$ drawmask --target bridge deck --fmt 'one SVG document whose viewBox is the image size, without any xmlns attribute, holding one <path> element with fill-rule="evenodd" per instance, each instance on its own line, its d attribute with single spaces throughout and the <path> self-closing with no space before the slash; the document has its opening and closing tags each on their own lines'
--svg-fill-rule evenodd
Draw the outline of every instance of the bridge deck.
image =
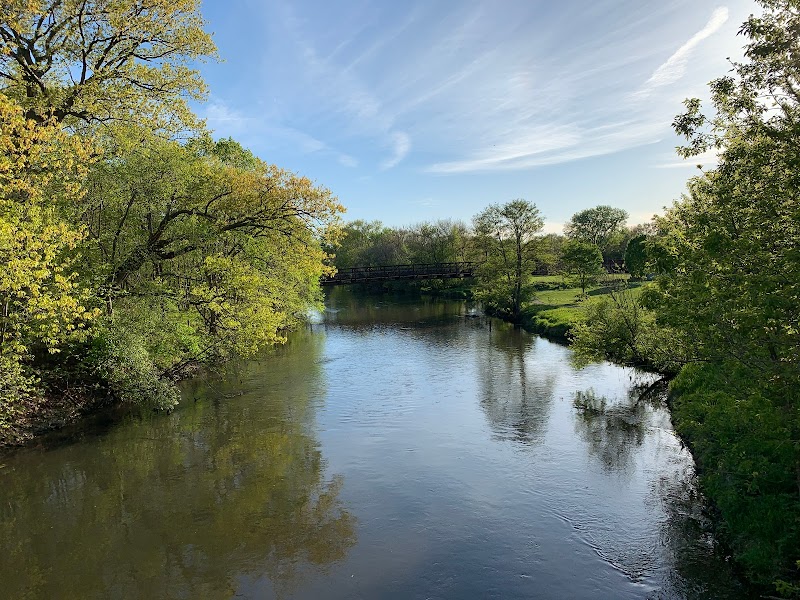
<svg viewBox="0 0 800 600">
<path fill-rule="evenodd" d="M 450 262 L 448 263 L 391 265 L 387 266 L 357 267 L 339 270 L 333 277 L 321 279 L 321 285 L 343 285 L 392 280 L 398 280 L 463 278 L 474 277 L 476 262 Z"/>
</svg>

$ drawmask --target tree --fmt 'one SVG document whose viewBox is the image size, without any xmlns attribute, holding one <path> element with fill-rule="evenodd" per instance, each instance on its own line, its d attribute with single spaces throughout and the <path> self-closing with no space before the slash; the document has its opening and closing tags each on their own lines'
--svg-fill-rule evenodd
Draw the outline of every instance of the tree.
<svg viewBox="0 0 800 600">
<path fill-rule="evenodd" d="M 58 353 L 66 340 L 80 338 L 96 315 L 92 302 L 93 293 L 78 276 L 79 256 L 77 248 L 86 235 L 83 230 L 63 220 L 57 208 L 79 202 L 83 194 L 82 181 L 86 176 L 89 148 L 78 139 L 68 136 L 51 123 L 35 126 L 24 118 L 23 109 L 0 93 L 0 239 L 0 382 L 0 439 L 18 439 L 23 434 L 19 426 L 29 412 L 35 410 L 38 378 L 30 366 L 34 352 Z"/>
<path fill-rule="evenodd" d="M 641 279 L 645 274 L 648 259 L 647 248 L 647 236 L 643 235 L 638 235 L 629 241 L 626 248 L 624 257 L 625 267 L 632 278 Z"/>
<path fill-rule="evenodd" d="M 545 224 L 535 203 L 520 198 L 501 205 L 491 205 L 473 218 L 477 246 L 484 261 L 479 272 L 480 284 L 479 295 L 495 309 L 506 315 L 515 322 L 520 322 L 523 304 L 533 296 L 533 289 L 529 284 L 531 275 L 536 266 L 540 239 L 538 235 Z"/>
<path fill-rule="evenodd" d="M 195 362 L 225 359 L 232 355 L 249 356 L 265 345 L 283 340 L 282 331 L 296 323 L 306 309 L 320 300 L 318 281 L 325 270 L 323 245 L 328 242 L 342 208 L 327 189 L 313 185 L 310 180 L 264 163 L 230 139 L 217 143 L 205 138 L 183 146 L 136 128 L 114 134 L 114 158 L 100 163 L 92 170 L 85 199 L 78 205 L 76 218 L 85 225 L 92 244 L 84 265 L 96 277 L 114 325 L 142 342 L 161 373 L 174 375 Z"/>
<path fill-rule="evenodd" d="M 361 220 L 355 220 L 342 225 L 341 233 L 336 245 L 328 248 L 329 253 L 334 255 L 334 263 L 337 269 L 347 269 L 360 266 L 368 266 L 367 254 L 374 243 L 376 238 L 383 229 L 383 224 L 379 221 L 368 222 Z"/>
<path fill-rule="evenodd" d="M 578 240 L 569 240 L 564 245 L 562 251 L 562 259 L 567 273 L 575 276 L 581 289 L 581 294 L 585 295 L 587 286 L 597 281 L 598 277 L 604 272 L 602 266 L 602 255 L 596 245 Z"/>
<path fill-rule="evenodd" d="M 210 37 L 203 29 L 198 0 L 6 0 L 0 7 L 0 78 L 3 93 L 14 98 L 24 107 L 26 117 L 41 123 L 52 118 L 57 122 L 84 123 L 149 120 L 154 127 L 182 127 L 195 121 L 186 104 L 186 99 L 201 99 L 206 89 L 196 71 L 188 67 L 191 61 L 214 54 L 215 49 Z"/>
<path fill-rule="evenodd" d="M 408 253 L 406 243 L 408 236 L 408 231 L 402 228 L 382 228 L 374 237 L 370 246 L 365 252 L 366 265 L 390 265 L 403 264 L 409 262 Z"/>
<path fill-rule="evenodd" d="M 605 205 L 601 205 L 594 208 L 586 209 L 574 214 L 564 228 L 565 235 L 571 239 L 578 240 L 596 245 L 604 253 L 614 237 L 623 228 L 629 214 L 624 210 Z"/>
<path fill-rule="evenodd" d="M 446 220 L 442 220 L 435 222 L 426 222 L 415 225 L 409 230 L 408 244 L 410 259 L 416 263 L 435 263 L 454 262 L 465 259 L 467 232 L 467 228 L 463 223 Z"/>
<path fill-rule="evenodd" d="M 545 270 L 547 274 L 555 274 L 564 272 L 564 265 L 562 261 L 563 248 L 567 239 L 563 235 L 555 233 L 550 233 L 542 236 L 542 250 L 539 257 L 540 263 L 538 268 Z"/>
<path fill-rule="evenodd" d="M 800 16 L 800 4 L 795 0 L 760 0 L 765 14 L 748 18 L 740 30 L 747 38 L 744 63 L 733 63 L 731 73 L 710 83 L 713 116 L 706 116 L 698 99 L 686 100 L 686 111 L 675 119 L 674 128 L 689 141 L 680 151 L 686 157 L 714 148 L 719 154 L 719 166 L 691 180 L 687 195 L 656 221 L 662 235 L 653 250 L 661 275 L 647 297 L 661 324 L 675 328 L 688 338 L 701 362 L 681 372 L 676 382 L 675 423 L 694 447 L 706 491 L 719 507 L 734 554 L 752 578 L 762 583 L 799 578 L 794 567 L 800 545 L 800 376 L 800 182 L 797 175 L 800 162 Z"/>
</svg>

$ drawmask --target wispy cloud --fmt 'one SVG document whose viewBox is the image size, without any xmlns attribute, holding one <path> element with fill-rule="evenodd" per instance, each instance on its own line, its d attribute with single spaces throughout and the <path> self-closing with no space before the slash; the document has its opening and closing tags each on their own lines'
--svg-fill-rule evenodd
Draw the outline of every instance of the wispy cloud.
<svg viewBox="0 0 800 600">
<path fill-rule="evenodd" d="M 392 156 L 385 160 L 381 165 L 382 170 L 387 170 L 392 168 L 399 164 L 404 159 L 411 149 L 411 141 L 408 135 L 403 132 L 395 132 L 391 134 L 391 139 L 393 147 L 393 152 Z"/>
<path fill-rule="evenodd" d="M 642 98 L 649 96 L 656 88 L 674 83 L 679 80 L 685 75 L 690 57 L 695 48 L 704 40 L 718 31 L 728 20 L 729 12 L 727 7 L 720 7 L 715 9 L 706 25 L 694 35 L 657 68 L 641 89 L 636 92 L 636 96 Z"/>
<path fill-rule="evenodd" d="M 243 114 L 231 108 L 223 101 L 217 99 L 213 99 L 204 108 L 202 116 L 211 130 L 218 132 L 223 136 L 237 136 L 246 130 L 252 120 Z"/>
<path fill-rule="evenodd" d="M 493 147 L 482 152 L 481 156 L 472 159 L 434 164 L 426 169 L 430 173 L 450 174 L 470 172 L 513 171 L 563 163 L 612 153 L 658 142 L 664 127 L 664 123 L 638 123 L 629 121 L 594 127 L 565 127 L 563 132 L 556 132 L 548 137 L 521 138 L 512 147 L 513 151 L 509 153 L 509 147 Z"/>
<path fill-rule="evenodd" d="M 343 166 L 350 168 L 357 167 L 359 163 L 358 160 L 351 156 L 346 154 L 340 154 L 338 158 L 339 163 Z"/>
<path fill-rule="evenodd" d="M 344 166 L 387 171 L 401 165 L 437 174 L 523 170 L 617 152 L 655 142 L 670 134 L 669 124 L 681 98 L 709 79 L 697 64 L 710 44 L 701 44 L 729 21 L 729 9 L 703 3 L 711 15 L 701 30 L 684 9 L 692 0 L 676 0 L 653 6 L 634 0 L 598 0 L 590 5 L 551 7 L 545 3 L 503 2 L 502 11 L 480 0 L 464 0 L 456 10 L 419 0 L 402 3 L 364 2 L 328 10 L 305 10 L 302 2 L 272 0 L 252 18 L 268 29 L 260 78 L 264 86 L 254 94 L 275 98 L 276 107 L 270 104 L 271 133 L 300 151 L 324 155 Z M 208 114 L 210 125 L 247 132 L 255 128 L 253 122 L 219 109 Z M 674 41 L 688 39 L 675 51 Z M 726 0 L 732 7 L 746 0 Z M 309 140 L 297 133 L 308 132 Z"/>
<path fill-rule="evenodd" d="M 445 174 L 478 171 L 503 170 L 512 170 L 526 167 L 545 159 L 548 152 L 563 150 L 576 147 L 582 139 L 578 127 L 562 125 L 532 127 L 527 133 L 519 132 L 512 141 L 503 142 L 499 141 L 489 147 L 478 150 L 474 155 L 463 160 L 437 163 L 427 168 L 428 172 Z"/>
<path fill-rule="evenodd" d="M 332 156 L 343 166 L 350 168 L 358 167 L 359 162 L 355 157 L 340 151 L 319 139 L 303 131 L 285 126 L 272 124 L 269 120 L 262 117 L 249 116 L 240 111 L 230 107 L 223 101 L 215 99 L 204 108 L 203 116 L 210 130 L 218 137 L 235 137 L 247 146 L 256 140 L 268 139 L 271 144 L 278 143 L 295 151 L 305 155 L 320 153 Z"/>
</svg>

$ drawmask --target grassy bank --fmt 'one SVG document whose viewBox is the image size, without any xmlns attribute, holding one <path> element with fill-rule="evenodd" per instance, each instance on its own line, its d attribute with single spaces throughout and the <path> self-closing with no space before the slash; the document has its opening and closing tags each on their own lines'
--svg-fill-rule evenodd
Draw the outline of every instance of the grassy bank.
<svg viewBox="0 0 800 600">
<path fill-rule="evenodd" d="M 569 342 L 569 333 L 575 325 L 583 320 L 587 305 L 598 301 L 612 291 L 608 284 L 588 289 L 584 297 L 580 288 L 570 286 L 569 281 L 559 276 L 539 276 L 534 278 L 534 285 L 537 291 L 534 301 L 526 306 L 523 311 L 522 326 L 527 330 L 552 340 L 564 343 Z M 634 293 L 638 293 L 641 283 L 635 282 L 629 284 Z M 627 275 L 612 276 L 613 279 L 626 279 Z"/>
</svg>

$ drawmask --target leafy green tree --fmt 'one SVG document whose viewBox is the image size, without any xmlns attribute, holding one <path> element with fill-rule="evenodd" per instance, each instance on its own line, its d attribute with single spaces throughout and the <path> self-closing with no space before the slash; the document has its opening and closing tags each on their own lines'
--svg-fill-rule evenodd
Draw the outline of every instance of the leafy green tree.
<svg viewBox="0 0 800 600">
<path fill-rule="evenodd" d="M 369 248 L 365 251 L 364 256 L 367 265 L 392 265 L 408 263 L 410 259 L 408 254 L 407 241 L 409 236 L 407 230 L 402 228 L 382 228 L 373 239 Z"/>
<path fill-rule="evenodd" d="M 89 147 L 76 138 L 68 136 L 51 123 L 37 126 L 25 119 L 22 108 L 0 93 L 0 257 L 0 407 L 0 445 L 6 439 L 19 440 L 24 434 L 22 424 L 38 407 L 38 377 L 31 364 L 34 353 L 58 353 L 66 342 L 84 337 L 87 325 L 96 317 L 92 291 L 79 277 L 80 262 L 77 249 L 86 235 L 82 229 L 62 219 L 57 207 L 78 203 L 83 195 L 82 181 L 86 175 Z"/>
<path fill-rule="evenodd" d="M 173 377 L 195 362 L 221 360 L 233 355 L 248 356 L 268 344 L 284 340 L 281 331 L 297 322 L 308 306 L 320 301 L 318 281 L 325 270 L 323 245 L 329 242 L 342 208 L 327 189 L 312 185 L 310 180 L 264 163 L 230 140 L 182 145 L 136 129 L 114 133 L 114 158 L 97 164 L 90 176 L 87 195 L 77 208 L 92 243 L 85 262 L 103 291 L 113 327 L 144 341 L 158 370 Z"/>
<path fill-rule="evenodd" d="M 646 241 L 647 237 L 643 235 L 638 235 L 630 240 L 627 245 L 625 252 L 625 256 L 624 260 L 626 269 L 632 278 L 640 279 L 645 276 L 648 258 Z"/>
<path fill-rule="evenodd" d="M 547 274 L 553 274 L 564 273 L 564 265 L 562 260 L 563 248 L 567 238 L 562 235 L 554 233 L 550 233 L 542 236 L 542 250 L 540 256 L 540 263 L 539 268 L 545 270 Z"/>
<path fill-rule="evenodd" d="M 581 294 L 585 295 L 587 286 L 595 283 L 604 272 L 602 265 L 603 257 L 598 247 L 594 244 L 576 240 L 568 240 L 563 246 L 561 259 L 567 273 L 575 277 L 581 289 Z"/>
<path fill-rule="evenodd" d="M 603 205 L 583 210 L 574 214 L 564 228 L 565 234 L 568 238 L 594 244 L 605 254 L 615 235 L 620 233 L 628 217 L 628 213 L 622 209 L 616 208 L 606 205 Z"/>
<path fill-rule="evenodd" d="M 788 591 L 798 578 L 795 566 L 800 546 L 800 340 L 800 182 L 800 62 L 800 4 L 795 0 L 760 0 L 764 14 L 750 17 L 740 29 L 747 38 L 744 63 L 733 63 L 732 73 L 711 82 L 712 117 L 704 115 L 699 99 L 687 100 L 685 112 L 675 119 L 674 128 L 689 141 L 681 151 L 686 157 L 714 148 L 720 155 L 719 166 L 692 180 L 687 195 L 656 222 L 663 235 L 653 249 L 661 274 L 647 300 L 657 311 L 660 322 L 686 334 L 703 364 L 681 373 L 676 386 L 675 422 L 695 448 L 706 491 L 719 507 L 734 554 L 752 578 L 763 583 L 782 579 Z"/>
<path fill-rule="evenodd" d="M 186 99 L 202 99 L 205 87 L 197 72 L 189 66 L 191 62 L 215 54 L 215 47 L 203 27 L 199 0 L 7 0 L 0 5 L 0 82 L 3 93 L 14 98 L 24 106 L 27 118 L 42 122 L 52 118 L 58 122 L 91 123 L 122 121 L 148 122 L 152 127 L 181 127 L 196 120 L 187 107 Z"/>
<path fill-rule="evenodd" d="M 368 266 L 367 253 L 384 227 L 380 221 L 367 222 L 362 220 L 349 221 L 343 225 L 335 246 L 331 246 L 327 249 L 334 257 L 333 261 L 337 269 L 347 269 L 360 266 Z"/>
<path fill-rule="evenodd" d="M 544 225 L 543 217 L 534 203 L 521 199 L 517 199 L 502 205 L 493 204 L 473 218 L 477 248 L 483 261 L 479 274 L 479 296 L 492 307 L 515 322 L 519 322 L 523 305 L 533 297 L 533 289 L 530 282 L 540 251 L 540 233 Z"/>
<path fill-rule="evenodd" d="M 627 286 L 624 281 L 612 283 L 609 293 L 586 306 L 584 319 L 574 325 L 570 335 L 574 352 L 579 362 L 609 360 L 626 365 L 648 368 L 667 375 L 673 375 L 694 358 L 685 336 L 680 331 L 658 324 L 656 312 L 643 305 L 635 291 Z"/>
<path fill-rule="evenodd" d="M 468 235 L 466 226 L 462 223 L 448 220 L 439 220 L 441 221 L 421 223 L 410 228 L 407 244 L 411 261 L 417 263 L 440 263 L 466 260 L 466 252 Z"/>
</svg>

